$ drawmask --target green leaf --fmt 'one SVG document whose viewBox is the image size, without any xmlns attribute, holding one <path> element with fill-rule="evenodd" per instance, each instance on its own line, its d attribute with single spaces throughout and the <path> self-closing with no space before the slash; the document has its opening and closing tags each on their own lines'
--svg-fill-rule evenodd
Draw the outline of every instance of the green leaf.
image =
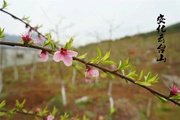
<svg viewBox="0 0 180 120">
<path fill-rule="evenodd" d="M 54 50 L 55 48 L 54 41 L 50 41 L 51 49 Z"/>
<path fill-rule="evenodd" d="M 34 44 L 34 42 L 29 42 L 28 45 L 30 46 Z"/>
<path fill-rule="evenodd" d="M 144 75 L 145 81 L 147 81 L 152 77 L 152 73 L 151 72 L 147 72 L 149 73 L 145 76 Z"/>
<path fill-rule="evenodd" d="M 0 118 L 2 116 L 6 116 L 8 114 L 4 112 L 0 112 Z"/>
<path fill-rule="evenodd" d="M 106 72 L 107 74 L 110 78 L 111 79 L 115 79 L 115 76 L 112 74 L 108 72 Z"/>
<path fill-rule="evenodd" d="M 27 113 L 29 112 L 25 109 L 23 109 L 21 110 L 25 113 Z"/>
<path fill-rule="evenodd" d="M 98 56 L 100 59 L 102 55 L 101 49 L 100 51 L 100 48 L 97 48 Z"/>
<path fill-rule="evenodd" d="M 33 114 L 35 112 L 31 111 L 28 111 L 29 114 Z"/>
<path fill-rule="evenodd" d="M 45 35 L 47 38 L 47 40 L 51 41 L 52 39 L 52 35 L 50 33 L 46 33 Z"/>
<path fill-rule="evenodd" d="M 77 57 L 80 59 L 85 59 L 87 55 L 87 53 L 84 54 L 80 56 Z"/>
<path fill-rule="evenodd" d="M 135 82 L 138 84 L 145 86 L 151 86 L 151 83 L 149 83 L 145 81 L 146 82 Z"/>
<path fill-rule="evenodd" d="M 122 71 L 121 69 L 122 75 L 125 75 L 125 71 L 123 69 Z"/>
<path fill-rule="evenodd" d="M 107 77 L 107 73 L 103 72 L 104 73 L 100 74 L 101 79 L 102 78 L 106 78 Z"/>
<path fill-rule="evenodd" d="M 42 117 L 47 115 L 48 111 L 47 105 L 39 114 L 38 112 L 38 116 Z"/>
<path fill-rule="evenodd" d="M 143 76 L 143 70 L 142 70 L 138 79 L 139 82 L 142 78 Z"/>
<path fill-rule="evenodd" d="M 56 115 L 57 111 L 58 111 L 56 107 L 54 107 L 52 113 L 51 113 L 54 117 Z"/>
<path fill-rule="evenodd" d="M 16 101 L 16 105 L 15 103 L 16 107 L 17 110 L 21 110 L 23 108 L 26 101 L 25 98 L 21 104 L 17 99 Z"/>
<path fill-rule="evenodd" d="M 41 113 L 43 116 L 47 114 L 48 112 L 48 110 L 47 105 L 42 111 Z"/>
<path fill-rule="evenodd" d="M 98 48 L 97 47 L 98 56 L 89 61 L 89 63 L 99 63 L 99 62 L 101 58 L 101 50 Z"/>
<path fill-rule="evenodd" d="M 16 99 L 16 104 L 14 105 L 19 106 L 20 104 L 18 100 L 17 100 Z"/>
<path fill-rule="evenodd" d="M 72 48 L 72 44 L 74 40 L 73 38 L 70 38 L 69 42 L 66 43 L 65 48 L 67 49 L 71 49 Z"/>
<path fill-rule="evenodd" d="M 10 110 L 9 109 L 8 113 L 10 116 L 12 118 L 16 112 L 14 111 L 17 109 L 14 108 Z"/>
<path fill-rule="evenodd" d="M 48 40 L 46 40 L 43 45 L 44 47 L 50 44 L 50 41 Z"/>
<path fill-rule="evenodd" d="M 32 21 L 28 19 L 30 18 L 29 17 L 23 16 L 22 20 L 28 22 L 26 23 L 30 23 Z"/>
<path fill-rule="evenodd" d="M 89 61 L 89 63 L 97 63 L 98 62 L 100 58 L 98 56 L 94 58 Z"/>
<path fill-rule="evenodd" d="M 83 114 L 83 119 L 81 120 L 89 120 L 89 118 L 88 118 L 84 115 Z"/>
<path fill-rule="evenodd" d="M 118 70 L 122 70 L 128 68 L 132 67 L 131 66 L 131 64 L 129 64 L 129 58 L 128 58 L 123 62 L 120 61 L 118 68 Z"/>
<path fill-rule="evenodd" d="M 65 114 L 60 116 L 60 120 L 69 120 L 69 115 L 67 113 L 63 113 Z"/>
<path fill-rule="evenodd" d="M 114 61 L 110 60 L 106 60 L 101 62 L 103 64 L 116 64 Z"/>
<path fill-rule="evenodd" d="M 166 100 L 165 98 L 160 96 L 156 94 L 155 95 L 160 101 L 164 103 L 167 102 L 167 98 Z"/>
<path fill-rule="evenodd" d="M 120 70 L 122 63 L 121 59 L 118 66 L 118 70 Z"/>
<path fill-rule="evenodd" d="M 110 55 L 110 51 L 108 51 L 102 59 L 100 55 L 100 59 L 101 58 L 98 62 L 99 63 L 104 61 L 108 59 Z"/>
<path fill-rule="evenodd" d="M 159 80 L 158 75 L 158 74 L 153 77 L 148 79 L 147 82 L 151 83 L 155 83 L 158 82 L 158 78 Z"/>
<path fill-rule="evenodd" d="M 127 58 L 125 62 L 125 64 L 126 66 L 129 62 L 129 58 Z"/>
<path fill-rule="evenodd" d="M 109 50 L 101 60 L 104 61 L 109 58 L 111 52 Z"/>
<path fill-rule="evenodd" d="M 4 38 L 5 36 L 4 35 L 4 28 L 2 29 L 1 27 L 0 29 L 0 38 Z"/>
<path fill-rule="evenodd" d="M 176 95 L 169 98 L 175 100 L 180 100 L 180 94 L 178 94 Z"/>
<path fill-rule="evenodd" d="M 2 9 L 5 9 L 8 5 L 6 1 L 4 0 L 3 0 L 3 4 Z"/>
<path fill-rule="evenodd" d="M 116 111 L 116 109 L 114 107 L 110 109 L 110 113 L 108 114 L 113 115 Z"/>
<path fill-rule="evenodd" d="M 19 43 L 24 43 L 24 41 L 22 40 L 20 40 Z"/>
<path fill-rule="evenodd" d="M 44 42 L 43 47 L 48 46 L 46 45 L 50 45 L 52 50 L 56 49 L 55 48 L 54 41 L 53 42 L 52 37 L 50 33 L 48 33 L 45 35 L 47 38 L 48 39 Z"/>
<path fill-rule="evenodd" d="M 5 106 L 6 102 L 4 99 L 0 104 L 0 108 L 3 108 Z"/>
<path fill-rule="evenodd" d="M 132 79 L 136 79 L 134 77 L 138 76 L 136 73 L 136 71 L 133 71 L 131 72 L 126 76 Z"/>
</svg>

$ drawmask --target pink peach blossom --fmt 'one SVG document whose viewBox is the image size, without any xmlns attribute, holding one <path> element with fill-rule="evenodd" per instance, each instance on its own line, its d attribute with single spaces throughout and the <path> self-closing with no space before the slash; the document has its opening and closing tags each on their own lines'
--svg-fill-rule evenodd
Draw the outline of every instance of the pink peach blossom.
<svg viewBox="0 0 180 120">
<path fill-rule="evenodd" d="M 48 52 L 43 50 L 41 50 L 39 51 L 39 55 L 44 63 L 45 62 L 48 60 Z"/>
<path fill-rule="evenodd" d="M 34 43 L 38 43 L 46 39 L 42 36 L 40 34 L 37 39 L 34 39 Z"/>
<path fill-rule="evenodd" d="M 179 88 L 173 85 L 173 86 L 170 90 L 170 96 L 176 95 L 180 92 Z"/>
<path fill-rule="evenodd" d="M 35 112 L 35 114 L 41 113 L 42 110 L 40 108 L 36 108 L 34 112 Z"/>
<path fill-rule="evenodd" d="M 71 66 L 72 64 L 73 57 L 76 57 L 78 53 L 74 51 L 65 49 L 66 48 L 62 48 L 60 49 L 62 50 L 58 51 L 55 52 L 53 57 L 54 61 L 59 62 L 59 61 L 63 61 L 66 66 Z"/>
<path fill-rule="evenodd" d="M 48 115 L 46 118 L 46 120 L 54 120 L 54 116 L 52 115 Z"/>
<path fill-rule="evenodd" d="M 32 27 L 32 30 L 37 31 L 38 30 L 38 26 L 34 26 L 36 27 Z"/>
<path fill-rule="evenodd" d="M 89 67 L 87 67 L 86 70 L 87 76 L 94 77 L 98 77 L 99 75 L 99 71 L 97 69 L 93 69 Z"/>
<path fill-rule="evenodd" d="M 88 66 L 86 68 L 85 81 L 85 82 L 90 83 L 92 82 L 93 77 L 98 77 L 99 75 L 99 71 L 97 69 L 93 69 Z"/>
<path fill-rule="evenodd" d="M 29 31 L 28 33 L 26 33 L 22 35 L 22 39 L 23 41 L 28 43 L 29 42 L 32 40 L 32 37 Z"/>
</svg>

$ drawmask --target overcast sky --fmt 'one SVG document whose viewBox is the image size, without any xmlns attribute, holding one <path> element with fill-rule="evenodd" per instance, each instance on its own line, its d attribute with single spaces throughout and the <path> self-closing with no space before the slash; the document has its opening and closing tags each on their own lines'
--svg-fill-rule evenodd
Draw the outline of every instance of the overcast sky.
<svg viewBox="0 0 180 120">
<path fill-rule="evenodd" d="M 161 14 L 165 15 L 166 21 L 166 26 L 179 22 L 180 22 L 180 0 L 6 0 L 9 5 L 6 10 L 21 18 L 24 16 L 29 16 L 32 21 L 31 26 L 42 25 L 44 26 L 38 30 L 44 34 L 55 28 L 55 26 L 59 26 L 59 31 L 60 39 L 62 43 L 66 42 L 70 37 L 74 37 L 75 39 L 74 45 L 82 45 L 93 42 L 110 38 L 109 29 L 110 31 L 110 25 L 113 25 L 114 28 L 117 27 L 112 33 L 112 39 L 123 37 L 127 35 L 132 35 L 138 33 L 146 32 L 154 30 L 157 28 L 157 24 L 156 20 L 158 15 Z M 11 34 L 20 35 L 26 31 L 23 24 L 18 21 L 16 21 L 9 16 L 1 12 L 0 13 L 0 27 L 5 28 L 5 32 Z M 57 39 L 55 35 L 54 34 L 54 39 Z M 2 6 L 2 0 L 0 4 Z"/>
</svg>

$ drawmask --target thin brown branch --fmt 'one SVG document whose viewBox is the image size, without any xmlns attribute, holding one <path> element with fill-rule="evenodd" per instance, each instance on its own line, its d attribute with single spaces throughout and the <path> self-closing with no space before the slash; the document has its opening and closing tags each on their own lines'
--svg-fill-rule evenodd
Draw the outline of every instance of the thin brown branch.
<svg viewBox="0 0 180 120">
<path fill-rule="evenodd" d="M 20 18 L 12 14 L 7 11 L 5 11 L 5 10 L 1 8 L 0 11 L 4 12 L 4 13 L 9 15 L 13 18 L 17 20 L 18 20 L 24 24 L 25 24 L 25 26 L 30 28 L 32 30 L 38 33 L 38 35 L 40 35 L 44 37 L 46 39 L 48 38 L 45 36 L 37 30 L 33 29 L 33 27 L 28 23 L 24 21 Z"/>
<path fill-rule="evenodd" d="M 153 90 L 153 89 L 146 86 L 141 85 L 137 83 L 135 83 L 135 81 L 121 74 L 117 71 L 111 70 L 109 69 L 96 64 L 88 63 L 88 62 L 83 60 L 76 57 L 72 57 L 74 58 L 72 59 L 82 63 L 86 65 L 89 65 L 97 68 L 103 71 L 104 72 L 108 72 L 119 77 L 128 81 L 145 89 L 152 93 L 153 95 L 157 95 L 162 97 L 169 101 L 170 101 L 179 106 L 180 106 L 180 103 L 176 102 L 176 101 L 171 99 L 167 96 L 166 96 L 155 90 Z M 25 45 L 21 43 L 7 42 L 0 41 L 1 46 L 2 45 L 14 46 L 28 47 L 26 46 L 23 46 Z M 50 49 L 39 46 L 33 45 L 29 45 L 31 46 L 27 46 L 30 48 L 38 49 L 47 51 L 51 54 L 53 53 L 51 52 L 55 52 Z"/>
</svg>

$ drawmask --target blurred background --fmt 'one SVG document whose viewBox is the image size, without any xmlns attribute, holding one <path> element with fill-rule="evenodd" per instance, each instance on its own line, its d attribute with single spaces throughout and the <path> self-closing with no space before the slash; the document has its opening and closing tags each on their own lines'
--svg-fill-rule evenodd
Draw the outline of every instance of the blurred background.
<svg viewBox="0 0 180 120">
<path fill-rule="evenodd" d="M 180 1 L 176 0 L 97 0 L 44 0 L 33 0 L 29 1 L 19 0 L 7 0 L 8 6 L 6 10 L 20 18 L 27 17 L 31 20 L 30 24 L 33 26 L 42 25 L 42 27 L 38 30 L 44 34 L 51 32 L 55 41 L 60 41 L 60 44 L 65 44 L 72 36 L 74 39 L 73 48 L 81 55 L 88 52 L 87 60 L 97 56 L 97 47 L 101 48 L 103 55 L 111 48 L 111 59 L 118 63 L 120 60 L 125 61 L 128 57 L 138 74 L 143 69 L 146 75 L 150 70 L 154 75 L 159 74 L 159 82 L 152 87 L 162 93 L 168 96 L 170 88 L 173 84 L 180 87 L 180 78 L 179 74 L 180 70 L 180 40 L 180 13 L 179 9 Z M 101 70 L 101 76 L 89 84 L 85 83 L 84 76 L 85 66 L 75 61 L 73 66 L 69 68 L 65 67 L 63 64 L 52 61 L 51 54 L 47 63 L 42 63 L 38 55 L 38 50 L 17 47 L 15 48 L 4 46 L 0 46 L 0 101 L 7 99 L 7 108 L 13 108 L 16 99 L 22 100 L 26 99 L 26 103 L 25 107 L 29 110 L 34 110 L 37 108 L 44 108 L 47 104 L 51 110 L 55 106 L 59 109 L 58 116 L 66 112 L 72 117 L 86 115 L 92 120 L 170 120 L 179 120 L 179 116 L 180 108 L 170 103 L 161 103 L 157 98 L 147 91 L 123 80 L 119 78 L 112 79 L 104 76 Z M 28 31 L 22 23 L 1 12 L 0 13 L 0 27 L 5 28 L 5 38 L 0 39 L 0 41 L 7 41 L 18 42 L 21 38 L 22 34 Z M 165 19 L 166 32 L 164 34 L 166 48 L 164 54 L 166 58 L 166 62 L 161 61 L 157 63 L 156 59 L 160 57 L 157 48 L 159 45 L 158 39 L 159 35 L 156 30 L 158 26 L 157 21 L 158 14 L 163 14 Z M 16 120 L 22 119 L 26 120 L 34 118 L 21 115 L 17 115 L 13 118 Z M 105 65 L 105 67 L 111 68 L 113 66 Z"/>
</svg>

